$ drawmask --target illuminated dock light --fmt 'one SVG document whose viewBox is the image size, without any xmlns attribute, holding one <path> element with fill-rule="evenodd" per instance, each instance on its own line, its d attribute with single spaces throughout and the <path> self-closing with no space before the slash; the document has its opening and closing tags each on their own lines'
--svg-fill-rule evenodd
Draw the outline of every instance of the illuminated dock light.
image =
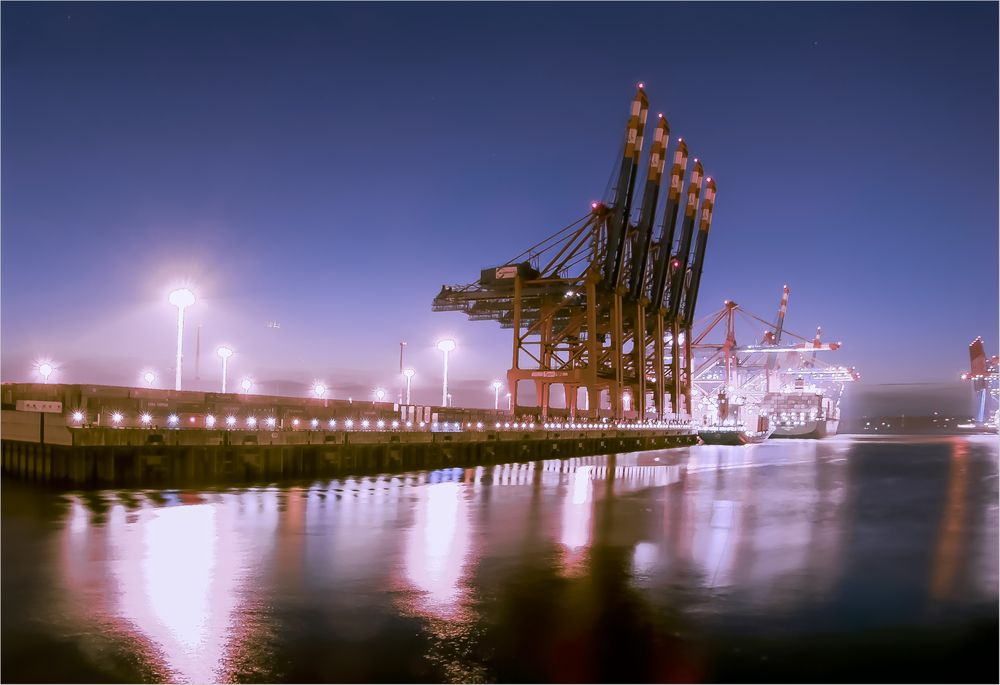
<svg viewBox="0 0 1000 685">
<path fill-rule="evenodd" d="M 114 412 L 111 416 L 112 422 L 116 424 L 121 423 L 123 419 L 123 415 L 119 412 Z"/>
<path fill-rule="evenodd" d="M 311 427 L 314 429 L 318 428 L 319 423 L 318 419 L 313 418 L 310 422 Z"/>
<path fill-rule="evenodd" d="M 249 394 L 253 386 L 253 380 L 248 377 L 242 379 L 240 384 L 242 389 L 244 393 Z"/>
<path fill-rule="evenodd" d="M 84 416 L 83 412 L 79 411 L 74 411 L 72 414 L 72 421 L 79 423 L 84 420 Z"/>
<path fill-rule="evenodd" d="M 274 417 L 270 417 L 266 418 L 265 422 L 268 428 L 275 428 L 276 424 L 276 418 Z"/>
<path fill-rule="evenodd" d="M 412 378 L 415 374 L 414 369 L 410 368 L 405 368 L 402 373 L 406 380 L 406 385 L 405 404 L 410 406 L 411 400 L 411 384 Z"/>
<path fill-rule="evenodd" d="M 385 425 L 385 424 L 384 420 L 379 420 L 376 422 L 376 426 L 379 430 L 384 429 Z"/>
<path fill-rule="evenodd" d="M 443 375 L 442 398 L 442 406 L 447 407 L 449 398 L 448 387 L 448 363 L 449 355 L 456 347 L 455 341 L 451 339 L 442 339 L 437 342 L 436 346 L 443 354 Z"/>
<path fill-rule="evenodd" d="M 345 427 L 349 429 L 353 428 L 354 423 L 353 420 L 349 419 L 345 421 Z"/>
<path fill-rule="evenodd" d="M 167 419 L 168 425 L 176 426 L 179 422 L 179 417 L 175 414 L 170 414 Z"/>
<path fill-rule="evenodd" d="M 140 417 L 141 424 L 148 425 L 152 422 L 152 416 L 148 413 L 143 413 Z"/>
<path fill-rule="evenodd" d="M 177 335 L 175 369 L 175 390 L 182 390 L 182 359 L 184 315 L 185 309 L 193 305 L 196 300 L 194 293 L 190 289 L 184 288 L 179 288 L 169 293 L 168 300 L 170 304 L 176 307 L 178 312 L 177 321 Z"/>
<path fill-rule="evenodd" d="M 146 383 L 147 387 L 152 387 L 156 379 L 156 375 L 151 371 L 145 371 L 142 376 L 144 382 Z"/>
<path fill-rule="evenodd" d="M 366 419 L 361 421 L 361 428 L 364 429 L 368 429 L 370 424 L 368 420 Z"/>
<path fill-rule="evenodd" d="M 54 365 L 50 362 L 46 361 L 42 361 L 36 366 L 37 371 L 42 378 L 44 383 L 48 383 L 48 379 L 54 370 Z"/>
<path fill-rule="evenodd" d="M 247 425 L 251 428 L 255 428 L 257 425 L 257 421 L 256 417 L 252 416 L 249 416 L 246 421 Z"/>
<path fill-rule="evenodd" d="M 328 427 L 333 430 L 336 426 L 336 420 L 332 419 L 331 418 L 328 422 Z"/>
<path fill-rule="evenodd" d="M 375 397 L 377 402 L 382 402 L 386 394 L 385 390 L 381 388 L 376 388 L 374 392 Z"/>
<path fill-rule="evenodd" d="M 327 392 L 327 387 L 323 382 L 318 382 L 313 384 L 312 391 L 315 397 L 319 398 L 323 398 Z"/>
<path fill-rule="evenodd" d="M 217 354 L 222 360 L 222 375 L 221 392 L 226 394 L 228 360 L 233 354 L 233 350 L 226 346 L 220 346 L 217 350 Z"/>
<path fill-rule="evenodd" d="M 207 415 L 205 421 L 206 427 L 210 428 L 214 427 L 216 423 L 216 419 L 214 415 Z"/>
<path fill-rule="evenodd" d="M 231 415 L 226 418 L 226 422 L 227 426 L 232 427 L 236 425 L 237 421 L 236 417 Z"/>
</svg>

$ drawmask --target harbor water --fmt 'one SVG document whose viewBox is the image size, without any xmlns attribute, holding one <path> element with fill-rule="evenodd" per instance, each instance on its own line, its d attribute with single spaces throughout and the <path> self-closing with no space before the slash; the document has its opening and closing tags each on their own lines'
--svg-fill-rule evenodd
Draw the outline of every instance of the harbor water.
<svg viewBox="0 0 1000 685">
<path fill-rule="evenodd" d="M 4 480 L 2 498 L 2 620 L 0 676 L 4 682 L 453 682 L 996 681 L 998 626 L 998 444 L 995 436 L 841 436 L 821 441 L 785 440 L 740 447 L 709 446 L 385 476 L 197 490 L 57 491 Z"/>
</svg>

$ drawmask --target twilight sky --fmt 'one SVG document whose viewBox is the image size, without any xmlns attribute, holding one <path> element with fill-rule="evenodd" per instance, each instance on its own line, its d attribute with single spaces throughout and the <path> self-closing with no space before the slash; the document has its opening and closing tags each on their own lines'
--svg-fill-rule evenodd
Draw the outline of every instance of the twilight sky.
<svg viewBox="0 0 1000 685">
<path fill-rule="evenodd" d="M 133 384 L 146 366 L 168 383 L 173 362 L 175 313 L 165 297 L 172 284 L 190 283 L 200 299 L 189 312 L 184 371 L 193 379 L 195 326 L 202 325 L 201 384 L 215 387 L 221 366 L 211 352 L 223 341 L 233 346 L 232 375 L 331 383 L 335 397 L 396 385 L 399 340 L 407 340 L 417 402 L 430 402 L 439 394 L 440 358 L 432 343 L 446 333 L 459 341 L 451 362 L 456 404 L 490 405 L 488 383 L 509 365 L 510 330 L 429 309 L 442 283 L 465 283 L 578 217 L 605 188 L 618 152 L 635 82 L 645 81 L 653 115 L 662 110 L 720 186 L 699 301 L 699 319 L 729 298 L 771 319 L 784 282 L 792 287 L 787 327 L 808 336 L 820 324 L 828 338 L 845 342 L 837 361 L 859 367 L 867 384 L 949 382 L 968 366 L 967 345 L 978 334 L 995 353 L 998 324 L 997 7 L 996 3 L 794 3 L 537 4 L 3 3 L 2 10 L 2 380 L 29 380 L 34 359 L 54 358 L 59 381 Z"/>
</svg>

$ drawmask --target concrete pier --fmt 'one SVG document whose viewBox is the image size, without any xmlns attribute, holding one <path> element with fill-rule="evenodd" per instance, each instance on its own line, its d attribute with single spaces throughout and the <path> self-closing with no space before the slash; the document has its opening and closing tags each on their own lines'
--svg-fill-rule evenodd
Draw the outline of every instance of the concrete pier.
<svg viewBox="0 0 1000 685">
<path fill-rule="evenodd" d="M 3 476 L 66 487 L 155 487 L 208 484 L 224 484 L 385 473 L 413 470 L 484 465 L 515 461 L 573 457 L 695 445 L 698 436 L 687 431 L 673 429 L 521 431 L 413 432 L 298 431 L 294 432 L 124 429 L 90 427 L 69 429 L 70 444 L 45 444 L 21 440 L 1 439 Z"/>
</svg>

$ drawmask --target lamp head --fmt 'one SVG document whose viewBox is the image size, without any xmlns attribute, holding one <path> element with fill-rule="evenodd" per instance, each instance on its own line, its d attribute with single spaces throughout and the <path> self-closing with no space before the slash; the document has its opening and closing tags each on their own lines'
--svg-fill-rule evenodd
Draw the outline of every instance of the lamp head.
<svg viewBox="0 0 1000 685">
<path fill-rule="evenodd" d="M 192 305 L 195 303 L 195 297 L 192 291 L 186 288 L 181 288 L 171 291 L 168 297 L 170 303 L 180 309 L 183 309 Z"/>
<path fill-rule="evenodd" d="M 452 351 L 456 348 L 456 344 L 454 340 L 450 339 L 443 339 L 437 342 L 437 348 L 442 351 L 446 353 Z"/>
<path fill-rule="evenodd" d="M 223 359 L 227 359 L 233 355 L 233 350 L 225 346 L 222 346 L 217 349 L 217 353 L 219 357 Z"/>
</svg>

